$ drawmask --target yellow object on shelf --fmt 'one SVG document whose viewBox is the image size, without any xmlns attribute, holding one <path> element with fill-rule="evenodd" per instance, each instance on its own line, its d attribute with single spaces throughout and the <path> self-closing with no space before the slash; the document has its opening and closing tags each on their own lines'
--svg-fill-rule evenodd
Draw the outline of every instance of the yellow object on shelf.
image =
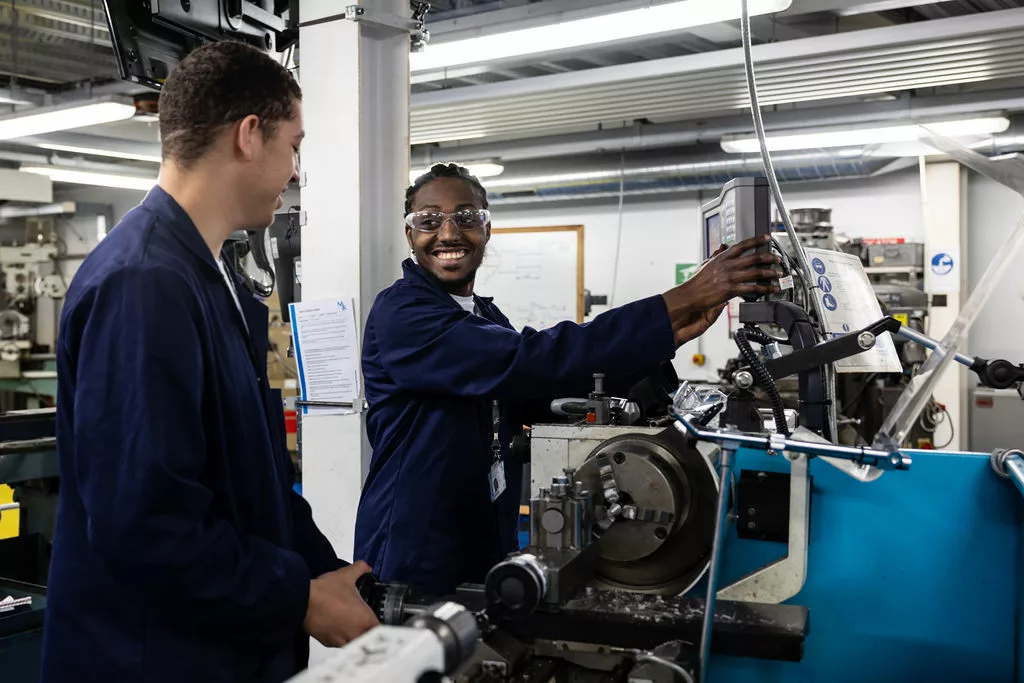
<svg viewBox="0 0 1024 683">
<path fill-rule="evenodd" d="M 0 539 L 12 538 L 19 535 L 20 521 L 20 510 L 9 510 L 4 512 L 0 513 Z M 8 485 L 0 485 L 0 505 L 13 502 L 13 491 Z"/>
</svg>

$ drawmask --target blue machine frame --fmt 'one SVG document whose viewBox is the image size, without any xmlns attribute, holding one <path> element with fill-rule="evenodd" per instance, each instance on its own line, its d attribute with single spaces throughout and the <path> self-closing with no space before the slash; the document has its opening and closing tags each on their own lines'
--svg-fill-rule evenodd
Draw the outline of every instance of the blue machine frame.
<svg viewBox="0 0 1024 683">
<path fill-rule="evenodd" d="M 809 683 L 919 682 L 1024 683 L 1018 653 L 1024 652 L 1024 550 L 1021 496 L 1012 483 L 995 475 L 988 454 L 914 450 L 911 470 L 888 472 L 874 482 L 860 482 L 818 458 L 811 459 L 808 472 L 812 478 L 807 576 L 803 589 L 786 603 L 809 607 L 810 619 L 803 660 L 799 663 L 712 656 L 707 678 L 714 683 Z M 724 539 L 720 588 L 786 555 L 787 544 L 738 538 L 735 524 L 730 524 Z M 734 469 L 737 479 L 741 470 L 789 473 L 789 464 L 782 456 L 769 456 L 763 451 L 740 448 Z M 706 581 L 699 582 L 688 594 L 701 599 L 706 593 Z"/>
<path fill-rule="evenodd" d="M 913 465 L 909 471 L 890 471 L 874 482 L 859 482 L 820 459 L 811 459 L 809 473 L 813 477 L 807 577 L 802 591 L 786 603 L 808 606 L 811 620 L 802 663 L 792 663 L 712 656 L 707 678 L 715 683 L 776 683 L 918 681 L 1022 682 L 1018 659 L 1021 648 L 1021 582 L 1024 578 L 1021 536 L 1021 497 L 1012 484 L 994 474 L 988 454 L 912 451 Z M 739 538 L 730 524 L 723 549 L 720 588 L 787 554 L 786 544 Z M 740 449 L 734 470 L 789 472 L 787 460 L 756 450 Z M 697 586 L 691 594 L 702 598 L 705 586 Z"/>
</svg>

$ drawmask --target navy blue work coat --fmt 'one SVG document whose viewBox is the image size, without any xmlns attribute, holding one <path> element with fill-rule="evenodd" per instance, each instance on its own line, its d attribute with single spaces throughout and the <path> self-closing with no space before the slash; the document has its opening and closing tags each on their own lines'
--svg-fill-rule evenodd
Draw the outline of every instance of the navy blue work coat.
<svg viewBox="0 0 1024 683">
<path fill-rule="evenodd" d="M 43 649 L 43 683 L 279 682 L 306 666 L 309 639 L 302 631 L 311 578 L 344 565 L 313 523 L 309 506 L 292 490 L 293 472 L 287 451 L 280 393 L 268 387 L 266 368 L 268 309 L 236 285 L 248 331 L 210 251 L 187 214 L 167 193 L 157 187 L 112 230 L 82 264 L 68 291 L 60 322 L 57 350 L 58 388 L 56 432 L 61 484 L 50 572 Z"/>
<path fill-rule="evenodd" d="M 544 331 L 515 331 L 490 298 L 474 297 L 479 315 L 467 313 L 433 278 L 410 260 L 404 261 L 404 277 L 379 294 L 369 314 L 365 330 L 362 363 L 368 409 L 366 424 L 373 455 L 358 507 L 354 556 L 367 561 L 381 579 L 412 584 L 433 595 L 446 595 L 463 582 L 482 582 L 491 566 L 517 548 L 518 513 L 522 494 L 522 463 L 512 462 L 508 447 L 513 435 L 525 424 L 551 417 L 548 406 L 552 397 L 585 396 L 593 387 L 592 374 L 605 372 L 611 391 L 655 373 L 660 363 L 675 356 L 675 344 L 664 300 L 658 295 L 610 310 L 586 324 L 562 323 Z M 492 464 L 492 400 L 499 400 L 507 490 L 492 504 L 487 476 Z"/>
</svg>

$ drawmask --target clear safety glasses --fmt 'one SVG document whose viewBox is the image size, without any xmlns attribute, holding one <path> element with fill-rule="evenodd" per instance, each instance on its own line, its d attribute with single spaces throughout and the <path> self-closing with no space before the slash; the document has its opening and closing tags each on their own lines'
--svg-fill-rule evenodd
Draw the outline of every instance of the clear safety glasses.
<svg viewBox="0 0 1024 683">
<path fill-rule="evenodd" d="M 446 221 L 450 220 L 456 228 L 462 232 L 467 232 L 484 229 L 490 221 L 490 212 L 485 209 L 475 209 L 473 210 L 464 210 L 448 213 L 443 212 L 427 211 L 414 212 L 407 215 L 405 219 L 407 225 L 412 229 L 426 233 L 437 233 Z"/>
</svg>

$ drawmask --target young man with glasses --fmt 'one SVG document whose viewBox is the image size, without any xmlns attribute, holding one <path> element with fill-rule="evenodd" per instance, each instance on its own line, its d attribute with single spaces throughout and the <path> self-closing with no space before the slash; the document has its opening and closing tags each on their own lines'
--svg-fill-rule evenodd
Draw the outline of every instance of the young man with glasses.
<svg viewBox="0 0 1024 683">
<path fill-rule="evenodd" d="M 460 583 L 483 581 L 489 568 L 517 547 L 517 530 L 522 481 L 520 463 L 511 461 L 508 444 L 523 425 L 542 418 L 552 397 L 578 395 L 591 390 L 593 373 L 605 373 L 610 387 L 627 386 L 655 372 L 660 363 L 672 359 L 678 346 L 706 332 L 732 297 L 777 291 L 775 263 L 777 257 L 744 253 L 758 245 L 753 239 L 718 253 L 688 282 L 665 293 L 612 309 L 584 325 L 566 322 L 542 331 L 515 331 L 491 299 L 473 294 L 473 283 L 491 233 L 485 188 L 461 166 L 438 164 L 415 182 L 406 193 L 406 233 L 413 257 L 403 263 L 404 277 L 379 295 L 367 319 L 363 350 L 363 370 L 368 403 L 367 431 L 374 452 L 360 502 L 356 526 L 356 555 L 367 559 L 382 580 L 409 583 L 432 595 L 450 594 Z M 492 451 L 497 430 L 500 453 Z"/>
</svg>

